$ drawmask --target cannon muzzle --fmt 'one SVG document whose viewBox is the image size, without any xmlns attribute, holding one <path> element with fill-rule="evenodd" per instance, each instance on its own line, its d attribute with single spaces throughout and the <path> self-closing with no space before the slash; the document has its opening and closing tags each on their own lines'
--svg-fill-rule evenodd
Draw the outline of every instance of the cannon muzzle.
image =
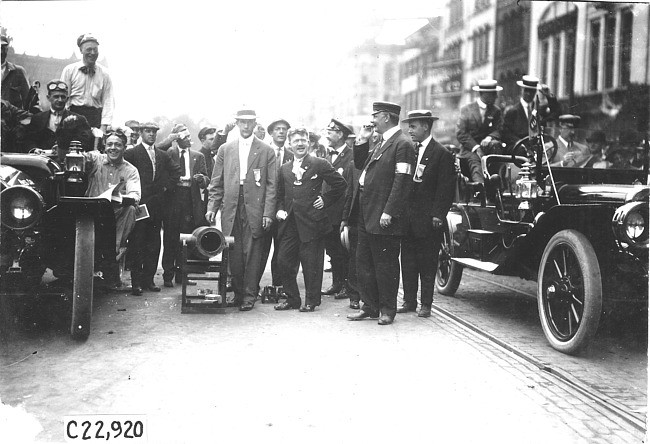
<svg viewBox="0 0 650 444">
<path fill-rule="evenodd" d="M 221 231 L 214 227 L 203 226 L 195 229 L 192 234 L 181 233 L 179 239 L 181 245 L 185 242 L 188 248 L 188 252 L 191 257 L 202 260 L 205 260 L 218 255 L 234 241 L 231 237 L 226 238 Z"/>
</svg>

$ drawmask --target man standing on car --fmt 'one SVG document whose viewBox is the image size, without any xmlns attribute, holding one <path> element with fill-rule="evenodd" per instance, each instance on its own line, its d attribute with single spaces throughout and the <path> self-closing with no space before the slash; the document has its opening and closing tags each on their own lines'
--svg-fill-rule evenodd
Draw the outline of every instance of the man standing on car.
<svg viewBox="0 0 650 444">
<path fill-rule="evenodd" d="M 192 233 L 196 227 L 206 225 L 204 208 L 201 198 L 201 188 L 205 188 L 209 184 L 204 157 L 202 153 L 189 149 L 192 143 L 189 131 L 184 124 L 176 124 L 172 132 L 180 135 L 176 142 L 176 146 L 167 151 L 173 162 L 180 164 L 180 178 L 174 186 L 166 191 L 166 203 L 163 236 L 164 247 L 162 260 L 164 287 L 173 287 L 174 277 L 177 284 L 182 282 L 180 268 L 181 263 L 179 243 L 179 233 Z"/>
<path fill-rule="evenodd" d="M 177 185 L 181 174 L 179 163 L 174 162 L 167 153 L 156 148 L 155 143 L 159 126 L 154 122 L 146 122 L 141 125 L 141 143 L 125 152 L 124 158 L 139 170 L 142 193 L 141 204 L 146 204 L 150 217 L 138 221 L 129 240 L 129 244 L 132 249 L 133 261 L 131 268 L 132 288 L 132 294 L 138 296 L 143 294 L 143 288 L 158 293 L 161 288 L 154 283 L 154 278 L 157 268 L 161 245 L 160 234 L 165 206 L 165 191 Z"/>
<path fill-rule="evenodd" d="M 480 158 L 487 154 L 498 154 L 500 149 L 500 131 L 502 116 L 500 108 L 494 105 L 497 97 L 497 93 L 503 89 L 495 80 L 479 80 L 477 85 L 471 88 L 480 94 L 476 101 L 462 107 L 460 111 L 460 116 L 457 122 L 457 138 L 461 146 L 459 157 L 467 159 L 470 171 L 470 177 L 472 182 L 480 183 L 484 182 Z"/>
<path fill-rule="evenodd" d="M 415 157 L 412 144 L 399 128 L 400 105 L 388 102 L 373 102 L 372 121 L 378 135 L 377 143 L 369 143 L 373 131 L 364 127 L 359 135 L 359 143 L 354 148 L 354 158 L 355 166 L 362 170 L 359 180 L 359 185 L 353 198 L 350 218 L 358 222 L 357 273 L 363 305 L 360 312 L 347 317 L 351 320 L 358 320 L 381 317 L 378 322 L 381 326 L 391 324 L 395 319 L 400 270 L 399 259 L 401 237 L 406 234 L 407 226 L 404 219 L 407 201 L 409 195 Z"/>
<path fill-rule="evenodd" d="M 16 107 L 30 112 L 29 97 L 30 87 L 26 72 L 22 66 L 13 64 L 6 59 L 10 46 L 8 37 L 4 35 L 0 36 L 1 50 L 1 95 L 2 99 L 10 103 Z"/>
<path fill-rule="evenodd" d="M 403 313 L 417 310 L 417 302 L 418 280 L 421 285 L 421 306 L 417 316 L 428 318 L 431 314 L 438 255 L 445 225 L 445 218 L 454 198 L 456 173 L 453 154 L 435 140 L 431 133 L 433 122 L 438 119 L 428 110 L 409 111 L 407 118 L 401 121 L 408 124 L 408 132 L 416 147 L 417 160 L 412 178 L 413 183 L 408 203 L 408 229 L 401 245 L 401 256 L 402 278 L 404 293 L 404 303 L 396 312 Z"/>
<path fill-rule="evenodd" d="M 263 235 L 270 230 L 276 210 L 276 184 L 277 180 L 276 157 L 273 149 L 253 135 L 257 116 L 253 110 L 244 109 L 238 111 L 235 117 L 240 134 L 238 138 L 222 145 L 217 154 L 209 187 L 208 211 L 205 216 L 210 224 L 214 223 L 217 211 L 221 210 L 221 225 L 224 236 L 234 236 L 234 244 L 230 262 L 233 288 L 235 293 L 235 303 L 240 304 L 240 311 L 252 311 L 259 289 Z"/>
<path fill-rule="evenodd" d="M 278 183 L 278 211 L 276 217 L 279 222 L 278 232 L 279 242 L 278 264 L 282 274 L 283 289 L 288 300 L 275 306 L 275 310 L 286 310 L 300 308 L 300 312 L 313 312 L 320 305 L 324 255 L 324 236 L 333 230 L 338 234 L 338 226 L 333 229 L 326 210 L 345 194 L 346 182 L 327 160 L 308 155 L 309 151 L 309 130 L 299 127 L 288 130 L 289 141 L 294 153 L 294 161 L 285 163 L 281 168 Z M 301 307 L 301 299 L 296 277 L 301 264 L 305 283 L 305 305 Z"/>
</svg>

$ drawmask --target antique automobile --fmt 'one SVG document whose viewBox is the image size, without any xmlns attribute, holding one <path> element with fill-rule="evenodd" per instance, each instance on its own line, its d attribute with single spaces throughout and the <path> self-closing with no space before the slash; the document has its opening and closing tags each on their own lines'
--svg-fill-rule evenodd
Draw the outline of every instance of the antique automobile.
<svg viewBox="0 0 650 444">
<path fill-rule="evenodd" d="M 100 197 L 93 198 L 83 197 L 87 186 L 87 177 L 84 171 L 84 159 L 80 152 L 80 146 L 74 143 L 64 160 L 57 162 L 55 158 L 37 154 L 20 154 L 2 153 L 0 159 L 0 200 L 1 204 L 0 271 L 0 298 L 26 298 L 61 297 L 70 302 L 71 312 L 70 333 L 72 338 L 83 340 L 89 336 L 93 301 L 93 282 L 98 273 L 95 266 L 104 258 L 111 258 L 115 262 L 115 221 L 110 201 Z M 42 282 L 44 274 L 49 267 L 60 285 L 46 285 Z"/>
<path fill-rule="evenodd" d="M 555 138 L 549 129 L 518 142 L 511 155 L 492 154 L 482 157 L 483 184 L 467 182 L 458 161 L 457 198 L 449 212 L 437 270 L 436 287 L 441 295 L 453 296 L 458 290 L 464 267 L 499 275 L 517 276 L 537 282 L 537 302 L 542 329 L 551 347 L 568 354 L 575 354 L 585 347 L 596 333 L 603 311 L 617 303 L 637 303 L 645 308 L 648 291 L 648 214 L 649 204 L 647 135 L 640 135 L 634 144 L 624 146 L 625 135 L 616 136 L 602 148 L 591 149 L 592 143 L 576 143 L 581 149 L 573 162 L 563 162 L 558 149 L 560 137 Z M 585 130 L 581 138 L 594 140 Z"/>
</svg>

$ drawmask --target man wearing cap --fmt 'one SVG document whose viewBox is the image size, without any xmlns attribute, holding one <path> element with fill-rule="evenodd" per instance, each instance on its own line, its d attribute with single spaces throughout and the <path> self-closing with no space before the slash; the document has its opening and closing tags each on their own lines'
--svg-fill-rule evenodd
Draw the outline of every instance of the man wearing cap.
<svg viewBox="0 0 650 444">
<path fill-rule="evenodd" d="M 270 146 L 274 150 L 276 157 L 276 176 L 279 178 L 280 167 L 285 163 L 295 160 L 292 151 L 286 146 L 287 135 L 290 125 L 285 119 L 277 119 L 270 123 L 267 128 L 268 132 L 271 136 L 272 140 Z M 278 265 L 278 255 L 279 247 L 278 228 L 278 224 L 273 224 L 268 232 L 264 233 L 261 261 L 260 278 L 266 267 L 272 243 L 274 250 L 271 260 L 271 265 L 272 285 L 274 289 L 282 286 L 281 274 Z"/>
<path fill-rule="evenodd" d="M 608 145 L 606 134 L 602 131 L 594 131 L 591 135 L 586 138 L 588 144 L 589 156 L 582 166 L 585 168 L 591 168 L 602 169 L 607 168 L 611 165 L 603 157 Z"/>
<path fill-rule="evenodd" d="M 178 163 L 181 171 L 181 176 L 175 186 L 166 190 L 166 208 L 164 222 L 163 239 L 164 247 L 162 260 L 164 285 L 168 287 L 173 287 L 174 276 L 177 284 L 182 282 L 182 275 L 180 271 L 179 238 L 180 233 L 191 233 L 199 226 L 206 225 L 204 207 L 201 198 L 201 189 L 206 188 L 210 181 L 207 175 L 205 159 L 202 153 L 190 149 L 192 143 L 189 131 L 185 124 L 176 124 L 171 132 L 181 135 L 176 141 L 176 146 L 167 151 L 173 162 Z"/>
<path fill-rule="evenodd" d="M 34 148 L 39 148 L 44 150 L 48 150 L 52 148 L 56 142 L 55 134 L 62 121 L 69 116 L 74 115 L 79 119 L 79 130 L 77 134 L 79 140 L 82 144 L 84 151 L 89 151 L 93 149 L 93 143 L 94 139 L 90 126 L 84 117 L 65 109 L 68 96 L 67 84 L 59 80 L 53 80 L 47 83 L 47 98 L 50 103 L 50 110 L 46 111 L 40 112 L 32 116 L 31 122 L 26 130 L 25 143 L 25 150 L 28 151 Z"/>
<path fill-rule="evenodd" d="M 321 302 L 321 289 L 323 273 L 324 247 L 324 237 L 333 229 L 326 210 L 332 206 L 345 192 L 346 182 L 327 160 L 308 155 L 309 147 L 309 132 L 305 127 L 290 128 L 288 132 L 289 141 L 294 153 L 294 161 L 285 163 L 281 168 L 278 183 L 278 200 L 276 217 L 279 222 L 279 248 L 278 261 L 282 276 L 283 288 L 288 300 L 275 306 L 275 310 L 287 310 L 299 308 L 301 312 L 313 312 Z M 305 305 L 301 307 L 301 300 L 296 278 L 301 264 L 305 283 Z M 338 235 L 338 227 L 334 230 Z"/>
<path fill-rule="evenodd" d="M 238 139 L 225 143 L 218 150 L 209 187 L 208 211 L 205 216 L 210 224 L 214 223 L 216 214 L 221 209 L 221 229 L 225 236 L 233 236 L 235 240 L 230 262 L 233 288 L 235 293 L 235 303 L 240 304 L 240 311 L 251 311 L 258 293 L 261 271 L 264 233 L 270 230 L 276 210 L 276 189 L 277 177 L 276 158 L 273 148 L 253 136 L 257 117 L 254 110 L 244 109 L 236 113 L 235 118 L 240 134 Z"/>
<path fill-rule="evenodd" d="M 155 292 L 160 291 L 160 287 L 154 283 L 154 278 L 157 268 L 161 245 L 160 234 L 166 204 L 165 199 L 165 191 L 176 186 L 181 175 L 181 170 L 179 164 L 171 159 L 167 152 L 158 149 L 155 145 L 159 125 L 154 122 L 146 122 L 141 125 L 141 142 L 132 149 L 127 150 L 123 157 L 138 169 L 142 191 L 141 204 L 146 204 L 150 217 L 138 221 L 129 240 L 133 261 L 131 268 L 132 288 L 132 295 L 143 295 L 143 288 Z"/>
<path fill-rule="evenodd" d="M 579 123 L 581 119 L 578 115 L 565 114 L 560 116 L 559 115 L 560 134 L 557 138 L 558 150 L 556 154 L 549 161 L 551 166 L 568 167 L 581 167 L 587 160 L 589 156 L 589 149 L 585 145 L 575 141 L 575 128 Z"/>
<path fill-rule="evenodd" d="M 341 223 L 345 197 L 344 193 L 326 209 L 327 216 L 334 229 L 325 236 L 325 249 L 330 258 L 332 274 L 332 285 L 321 293 L 325 295 L 335 295 L 335 299 L 343 299 L 347 296 L 343 290 L 348 276 L 349 259 L 347 250 L 341 245 L 339 228 Z M 345 142 L 349 133 L 349 128 L 339 120 L 332 118 L 327 128 L 327 138 L 330 149 L 330 153 L 327 158 L 338 173 L 348 180 L 352 180 L 352 171 L 354 164 L 352 151 Z M 323 193 L 328 192 L 331 187 L 326 182 L 323 186 Z"/>
<path fill-rule="evenodd" d="M 494 105 L 497 97 L 497 93 L 503 89 L 495 80 L 479 80 L 477 85 L 471 88 L 480 94 L 476 101 L 462 107 L 458 121 L 456 134 L 461 147 L 459 156 L 467 160 L 470 171 L 470 178 L 472 182 L 483 183 L 484 179 L 482 171 L 480 158 L 484 155 L 498 153 L 500 145 L 500 131 L 502 116 L 500 108 Z"/>
<path fill-rule="evenodd" d="M 421 305 L 418 317 L 429 317 L 431 314 L 438 255 L 442 239 L 446 216 L 455 195 L 455 166 L 453 154 L 435 140 L 431 133 L 433 122 L 438 119 L 428 110 L 415 110 L 409 112 L 407 118 L 401 121 L 408 124 L 408 133 L 416 146 L 417 158 L 415 170 L 412 179 L 413 183 L 408 203 L 408 229 L 401 245 L 401 260 L 404 303 L 396 312 L 403 313 L 417 310 L 417 301 L 418 283 L 421 283 Z"/>
<path fill-rule="evenodd" d="M 97 63 L 99 53 L 98 48 L 99 44 L 97 39 L 92 34 L 88 33 L 78 37 L 77 43 L 83 59 L 67 66 L 62 70 L 61 79 L 69 86 L 69 99 L 68 108 L 72 111 L 85 116 L 91 127 L 98 128 L 105 132 L 112 123 L 114 107 L 113 87 L 107 68 Z"/>
<path fill-rule="evenodd" d="M 128 136 L 129 138 L 127 146 L 127 149 L 135 147 L 138 143 L 140 136 L 140 123 L 135 120 L 129 120 L 125 122 L 125 126 L 131 130 Z"/>
<path fill-rule="evenodd" d="M 29 96 L 30 88 L 29 83 L 25 69 L 21 66 L 13 64 L 6 59 L 8 54 L 9 46 L 9 38 L 4 35 L 0 36 L 1 48 L 1 75 L 2 79 L 1 90 L 1 95 L 2 99 L 23 110 L 29 111 Z"/>
<path fill-rule="evenodd" d="M 517 81 L 517 85 L 521 87 L 521 95 L 520 99 L 517 103 L 506 108 L 504 113 L 503 126 L 501 132 L 502 140 L 506 145 L 507 152 L 511 152 L 516 142 L 523 138 L 528 137 L 529 133 L 529 124 L 530 118 L 536 106 L 535 99 L 538 90 L 545 99 L 544 102 L 539 102 L 539 106 L 537 110 L 538 119 L 542 123 L 555 117 L 559 114 L 560 106 L 556 98 L 550 91 L 548 85 L 540 84 L 538 78 L 530 75 L 524 75 L 521 80 Z"/>
<path fill-rule="evenodd" d="M 359 320 L 380 317 L 378 323 L 382 325 L 392 324 L 396 313 L 400 270 L 399 258 L 401 237 L 406 234 L 407 225 L 405 219 L 415 156 L 412 144 L 399 128 L 400 105 L 388 102 L 373 102 L 372 122 L 378 137 L 377 142 L 371 145 L 369 141 L 372 136 L 372 130 L 364 127 L 359 135 L 359 142 L 354 148 L 354 157 L 355 167 L 362 170 L 359 180 L 359 185 L 353 198 L 349 219 L 358 226 L 357 264 L 357 274 L 363 305 L 360 312 L 347 317 L 351 320 Z"/>
</svg>

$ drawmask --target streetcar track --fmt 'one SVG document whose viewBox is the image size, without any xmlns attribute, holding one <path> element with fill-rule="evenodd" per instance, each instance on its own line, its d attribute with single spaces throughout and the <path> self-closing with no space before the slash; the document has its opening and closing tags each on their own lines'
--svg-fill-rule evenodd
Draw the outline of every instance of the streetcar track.
<svg viewBox="0 0 650 444">
<path fill-rule="evenodd" d="M 646 432 L 646 423 L 644 414 L 634 412 L 616 400 L 574 377 L 565 371 L 549 364 L 499 338 L 474 324 L 451 312 L 439 306 L 434 302 L 431 309 L 449 321 L 467 329 L 481 337 L 488 340 L 494 345 L 515 355 L 539 369 L 544 375 L 551 376 L 553 380 L 573 389 L 594 402 L 599 406 L 631 425 L 636 429 L 642 432 Z M 489 279 L 472 273 L 467 273 L 472 277 L 488 283 L 525 296 L 537 297 L 533 294 Z"/>
</svg>

